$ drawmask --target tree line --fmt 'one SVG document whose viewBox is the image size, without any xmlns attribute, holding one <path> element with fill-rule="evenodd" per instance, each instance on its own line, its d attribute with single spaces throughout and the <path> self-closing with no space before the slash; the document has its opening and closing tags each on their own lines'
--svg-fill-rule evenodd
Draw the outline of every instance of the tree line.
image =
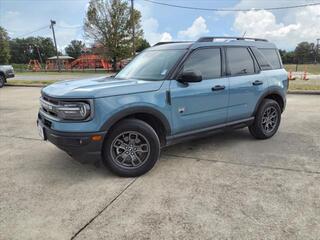
<svg viewBox="0 0 320 240">
<path fill-rule="evenodd" d="M 293 51 L 279 50 L 281 56 L 284 64 L 307 64 L 316 63 L 320 62 L 320 51 L 319 46 L 313 43 L 305 42 L 300 42 Z"/>
<path fill-rule="evenodd" d="M 126 58 L 131 57 L 136 53 L 150 46 L 148 42 L 143 37 L 143 31 L 141 27 L 141 13 L 135 9 L 132 11 L 127 1 L 123 0 L 90 0 L 89 5 L 84 22 L 84 28 L 85 36 L 94 41 L 94 46 L 99 46 L 92 48 L 93 53 L 98 53 L 113 62 L 115 67 L 117 61 Z M 52 38 L 38 37 L 18 38 L 10 39 L 6 30 L 0 26 L 0 64 L 17 63 L 27 63 L 32 59 L 44 63 L 47 58 L 56 55 L 54 44 Z M 65 48 L 65 53 L 72 57 L 77 58 L 83 53 L 89 50 L 81 40 L 72 40 L 69 45 Z M 135 30 L 133 35 L 133 26 Z M 59 55 L 63 54 L 59 51 Z"/>
<path fill-rule="evenodd" d="M 84 28 L 85 36 L 94 41 L 94 45 L 99 47 L 93 48 L 94 53 L 98 53 L 113 62 L 115 67 L 118 60 L 131 57 L 136 53 L 150 46 L 148 42 L 143 37 L 143 31 L 141 27 L 141 14 L 137 9 L 132 10 L 126 0 L 90 0 L 89 5 L 84 21 Z M 0 26 L 0 64 L 17 63 L 28 63 L 30 59 L 35 59 L 40 62 L 44 63 L 46 59 L 55 55 L 55 51 L 54 44 L 51 38 L 37 37 L 20 38 L 10 39 L 5 29 Z M 279 50 L 284 64 L 289 64 L 315 63 L 320 60 L 320 52 L 314 43 L 300 42 L 293 51 Z M 77 59 L 87 48 L 81 40 L 72 40 L 65 50 L 66 54 Z M 133 35 L 133 26 L 135 30 Z"/>
</svg>

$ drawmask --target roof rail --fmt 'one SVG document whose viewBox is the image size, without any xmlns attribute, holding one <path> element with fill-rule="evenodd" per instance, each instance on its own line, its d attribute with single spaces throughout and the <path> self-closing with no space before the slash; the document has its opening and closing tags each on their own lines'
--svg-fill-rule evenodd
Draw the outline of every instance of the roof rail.
<svg viewBox="0 0 320 240">
<path fill-rule="evenodd" d="M 223 37 L 219 36 L 217 37 L 202 37 L 197 40 L 197 42 L 211 42 L 215 40 L 216 39 L 223 39 L 240 40 L 244 40 L 259 41 L 268 42 L 268 40 L 264 39 L 257 38 L 241 37 Z"/>
<path fill-rule="evenodd" d="M 179 43 L 187 43 L 192 41 L 167 41 L 165 42 L 159 42 L 152 46 L 164 45 L 166 44 Z"/>
</svg>

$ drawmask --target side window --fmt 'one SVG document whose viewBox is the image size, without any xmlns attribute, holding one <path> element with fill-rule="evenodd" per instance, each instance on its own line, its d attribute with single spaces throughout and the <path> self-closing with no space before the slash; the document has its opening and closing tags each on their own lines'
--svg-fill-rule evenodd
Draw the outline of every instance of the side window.
<svg viewBox="0 0 320 240">
<path fill-rule="evenodd" d="M 272 70 L 272 66 L 271 65 L 263 55 L 257 48 L 254 47 L 252 48 L 251 49 L 259 65 L 262 70 Z"/>
<path fill-rule="evenodd" d="M 193 52 L 185 62 L 183 67 L 183 71 L 198 71 L 202 74 L 202 79 L 209 79 L 216 78 L 221 76 L 221 56 L 220 49 L 216 48 L 208 49 L 200 49 Z"/>
<path fill-rule="evenodd" d="M 259 49 L 260 51 L 268 61 L 271 65 L 273 69 L 280 69 L 281 67 L 281 65 L 278 53 L 276 49 Z"/>
<path fill-rule="evenodd" d="M 228 48 L 227 49 L 227 58 L 229 69 L 231 75 L 240 75 L 253 74 L 255 71 L 254 66 L 254 62 L 247 48 L 239 47 L 232 47 Z"/>
</svg>

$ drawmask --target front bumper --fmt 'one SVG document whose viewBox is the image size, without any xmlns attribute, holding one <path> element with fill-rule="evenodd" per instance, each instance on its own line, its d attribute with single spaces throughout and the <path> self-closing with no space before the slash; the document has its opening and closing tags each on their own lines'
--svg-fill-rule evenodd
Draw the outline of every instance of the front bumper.
<svg viewBox="0 0 320 240">
<path fill-rule="evenodd" d="M 89 157 L 95 158 L 100 157 L 104 139 L 107 132 L 82 133 L 76 132 L 62 132 L 51 129 L 51 122 L 40 114 L 38 114 L 37 124 L 43 129 L 44 140 L 48 140 L 59 148 L 66 152 L 73 157 L 78 159 L 91 158 Z M 101 139 L 99 141 L 91 139 L 94 136 L 101 136 Z"/>
</svg>

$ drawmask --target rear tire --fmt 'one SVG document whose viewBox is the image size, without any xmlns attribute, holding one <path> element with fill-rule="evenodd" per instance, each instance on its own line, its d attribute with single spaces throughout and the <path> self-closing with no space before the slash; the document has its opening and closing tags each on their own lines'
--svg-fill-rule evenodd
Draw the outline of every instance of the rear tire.
<svg viewBox="0 0 320 240">
<path fill-rule="evenodd" d="M 0 75 L 0 87 L 1 89 L 4 85 L 6 81 L 5 77 L 2 75 Z"/>
<path fill-rule="evenodd" d="M 160 155 L 160 142 L 156 133 L 152 127 L 143 121 L 136 119 L 125 119 L 120 122 L 107 134 L 107 138 L 104 143 L 102 153 L 102 158 L 104 165 L 117 175 L 124 177 L 137 177 L 149 171 L 154 166 Z"/>
<path fill-rule="evenodd" d="M 266 139 L 272 137 L 277 131 L 279 127 L 281 119 L 281 110 L 279 104 L 275 101 L 271 99 L 264 99 L 260 105 L 255 117 L 254 123 L 250 126 L 249 125 L 249 130 L 252 136 L 258 139 Z"/>
</svg>

